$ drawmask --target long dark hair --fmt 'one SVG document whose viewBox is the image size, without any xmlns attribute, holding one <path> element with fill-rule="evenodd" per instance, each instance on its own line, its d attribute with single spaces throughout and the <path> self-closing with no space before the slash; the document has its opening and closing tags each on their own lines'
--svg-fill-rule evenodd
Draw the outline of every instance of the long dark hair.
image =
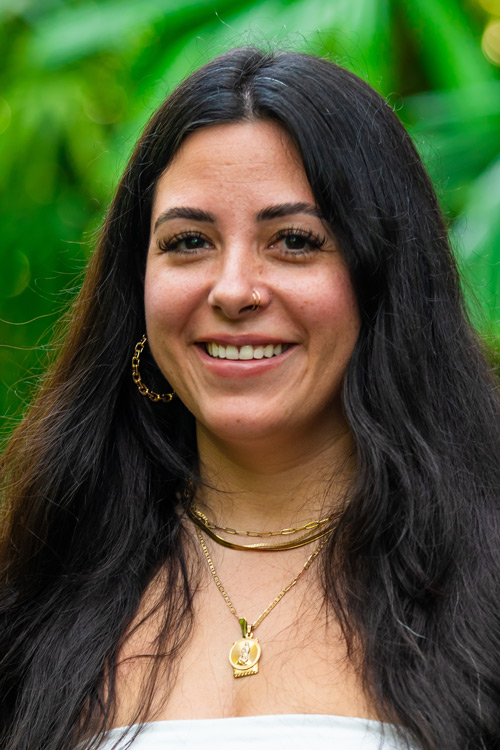
<svg viewBox="0 0 500 750">
<path fill-rule="evenodd" d="M 158 668 L 172 668 L 190 632 L 193 575 L 181 538 L 178 509 L 184 501 L 180 491 L 187 478 L 196 476 L 197 460 L 193 418 L 181 403 L 154 404 L 141 396 L 132 382 L 130 360 L 134 345 L 144 332 L 143 282 L 152 198 L 157 180 L 185 138 L 194 130 L 214 124 L 264 118 L 279 123 L 295 141 L 318 205 L 339 239 L 357 293 L 362 324 L 343 387 L 344 408 L 356 447 L 357 470 L 351 495 L 323 565 L 326 593 L 354 653 L 361 644 L 364 685 L 383 716 L 406 728 L 425 750 L 496 748 L 500 745 L 500 548 L 499 539 L 500 452 L 499 403 L 494 382 L 466 317 L 456 271 L 436 197 L 413 144 L 389 106 L 362 80 L 332 63 L 305 55 L 243 48 L 222 55 L 184 81 L 153 116 L 135 150 L 115 195 L 70 322 L 65 344 L 30 412 L 17 430 L 4 457 L 5 486 L 0 597 L 0 745 L 11 750 L 65 750 L 94 733 L 96 745 L 113 719 L 117 655 L 148 585 L 161 569 L 166 579 L 163 599 L 155 603 L 164 621 L 147 693 L 135 720 L 146 717 Z M 156 391 L 167 388 L 153 363 L 142 358 L 142 376 Z"/>
</svg>

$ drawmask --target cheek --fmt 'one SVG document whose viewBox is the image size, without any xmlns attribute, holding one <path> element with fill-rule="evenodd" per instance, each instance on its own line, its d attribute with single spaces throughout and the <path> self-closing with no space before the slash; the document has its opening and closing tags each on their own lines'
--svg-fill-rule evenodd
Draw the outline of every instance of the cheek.
<svg viewBox="0 0 500 750">
<path fill-rule="evenodd" d="M 173 311 L 175 308 L 175 299 L 173 299 L 169 289 L 155 281 L 148 282 L 146 277 L 145 290 L 145 309 L 146 323 L 149 330 L 153 331 L 159 326 L 163 327 L 165 326 L 169 327 L 174 321 Z"/>
<path fill-rule="evenodd" d="M 330 306 L 330 314 L 332 322 L 336 329 L 340 331 L 344 331 L 348 341 L 352 341 L 353 347 L 359 333 L 360 325 L 360 319 L 358 303 L 349 277 L 344 275 L 338 280 L 339 282 L 335 289 Z"/>
<path fill-rule="evenodd" d="M 175 283 L 172 274 L 147 270 L 145 281 L 145 310 L 146 322 L 150 338 L 160 336 L 162 340 L 171 332 L 178 331 L 183 325 L 191 297 L 187 292 L 185 285 Z"/>
<path fill-rule="evenodd" d="M 175 287 L 165 278 L 165 274 L 152 273 L 147 271 L 145 280 L 144 295 L 146 330 L 149 348 L 157 366 L 171 386 L 177 392 L 176 374 L 178 367 L 178 347 L 176 346 L 183 323 L 183 315 L 180 307 L 182 300 Z"/>
<path fill-rule="evenodd" d="M 145 296 L 144 301 L 146 326 L 149 348 L 158 367 L 172 387 L 176 390 L 175 375 L 178 357 L 176 345 L 183 325 L 182 297 L 169 279 L 165 278 L 166 274 L 154 273 L 147 270 L 145 281 Z"/>
<path fill-rule="evenodd" d="M 311 332 L 323 333 L 316 337 L 319 346 L 346 352 L 349 357 L 358 336 L 360 327 L 360 318 L 357 300 L 347 270 L 343 268 L 325 277 L 320 277 L 304 291 L 302 299 L 302 308 L 304 317 Z"/>
</svg>

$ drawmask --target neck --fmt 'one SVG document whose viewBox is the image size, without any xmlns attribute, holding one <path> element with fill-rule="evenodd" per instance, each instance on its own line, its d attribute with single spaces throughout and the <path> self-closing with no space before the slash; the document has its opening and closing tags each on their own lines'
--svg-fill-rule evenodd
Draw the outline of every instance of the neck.
<svg viewBox="0 0 500 750">
<path fill-rule="evenodd" d="M 330 514 L 345 498 L 354 469 L 354 453 L 350 434 L 345 431 L 328 440 L 306 440 L 286 439 L 269 443 L 261 441 L 228 444 L 198 426 L 198 445 L 200 460 L 200 471 L 203 483 L 196 497 L 196 505 L 211 519 L 223 525 L 240 529 L 257 530 L 261 529 L 272 530 L 291 526 L 296 523 L 316 520 Z"/>
</svg>

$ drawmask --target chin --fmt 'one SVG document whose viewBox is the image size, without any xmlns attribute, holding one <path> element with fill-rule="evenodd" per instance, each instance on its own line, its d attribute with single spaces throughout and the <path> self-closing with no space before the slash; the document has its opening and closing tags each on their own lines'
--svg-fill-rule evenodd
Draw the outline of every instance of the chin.
<svg viewBox="0 0 500 750">
<path fill-rule="evenodd" d="M 198 422 L 198 426 L 204 433 L 213 435 L 216 439 L 235 443 L 250 442 L 272 438 L 277 438 L 281 435 L 285 437 L 295 430 L 289 424 L 277 423 L 275 418 L 271 419 L 267 418 L 258 419 L 255 415 L 247 416 L 240 414 L 232 417 L 226 413 L 223 418 L 219 419 L 202 420 Z"/>
</svg>

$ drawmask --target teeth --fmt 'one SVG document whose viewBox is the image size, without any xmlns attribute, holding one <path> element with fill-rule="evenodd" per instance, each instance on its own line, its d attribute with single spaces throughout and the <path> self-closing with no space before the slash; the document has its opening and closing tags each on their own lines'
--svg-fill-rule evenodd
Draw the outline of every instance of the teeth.
<svg viewBox="0 0 500 750">
<path fill-rule="evenodd" d="M 271 358 L 280 354 L 288 348 L 288 344 L 275 344 L 261 345 L 254 347 L 250 345 L 245 345 L 239 348 L 232 345 L 223 346 L 214 342 L 207 342 L 206 347 L 208 354 L 215 358 L 234 360 L 249 360 L 267 358 Z"/>
<path fill-rule="evenodd" d="M 249 345 L 244 345 L 246 346 L 241 347 L 239 352 L 239 356 L 238 358 L 242 360 L 251 360 L 253 357 L 253 347 Z"/>
</svg>

